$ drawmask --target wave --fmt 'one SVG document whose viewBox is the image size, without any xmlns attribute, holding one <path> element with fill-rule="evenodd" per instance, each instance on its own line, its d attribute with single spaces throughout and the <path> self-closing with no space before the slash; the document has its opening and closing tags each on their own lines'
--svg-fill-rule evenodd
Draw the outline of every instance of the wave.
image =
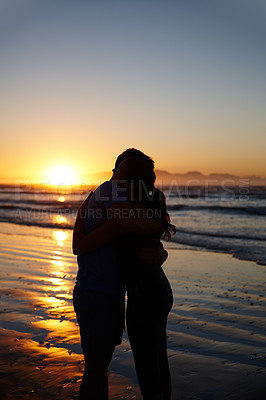
<svg viewBox="0 0 266 400">
<path fill-rule="evenodd" d="M 45 206 L 50 207 L 49 210 L 55 209 L 55 211 L 69 209 L 77 210 L 81 203 L 79 200 L 68 202 L 60 202 L 56 200 L 28 200 L 24 201 L 16 200 L 4 199 L 0 199 L 0 209 L 15 209 L 28 210 L 32 209 L 37 210 L 43 210 L 43 208 L 37 208 L 40 206 Z M 168 211 L 178 211 L 182 210 L 187 211 L 205 211 L 226 213 L 241 214 L 266 215 L 266 207 L 231 207 L 211 205 L 207 206 L 201 205 L 194 205 L 196 206 L 181 204 L 175 204 L 171 205 L 167 205 Z M 31 206 L 37 206 L 37 207 L 29 207 Z"/>
<path fill-rule="evenodd" d="M 177 233 L 172 239 L 173 242 L 187 246 L 193 247 L 201 250 L 214 251 L 232 254 L 235 257 L 239 259 L 247 260 L 256 262 L 257 264 L 266 265 L 266 240 L 257 242 L 258 238 L 254 238 L 249 240 L 243 240 L 239 238 L 233 238 L 229 236 L 225 236 L 222 241 L 218 236 L 210 235 L 203 235 L 193 234 L 181 232 L 177 232 Z"/>
<path fill-rule="evenodd" d="M 174 205 L 167 205 L 167 209 L 170 211 L 177 211 L 181 210 L 190 211 L 204 211 L 217 212 L 226 213 L 241 214 L 262 215 L 266 215 L 266 207 L 236 207 L 211 205 L 207 206 L 201 205 L 194 205 L 196 206 L 181 204 L 176 204 Z"/>
<path fill-rule="evenodd" d="M 266 199 L 266 186 L 225 186 L 227 187 L 219 186 L 197 186 L 193 187 L 189 186 L 180 186 L 176 189 L 170 187 L 166 185 L 162 189 L 168 197 L 199 199 L 220 197 L 226 198 L 237 199 L 244 195 L 253 198 L 262 199 Z M 0 195 L 5 194 L 18 195 L 22 194 L 31 195 L 65 195 L 69 196 L 76 195 L 84 195 L 88 194 L 95 189 L 95 185 L 83 185 L 70 188 L 66 188 L 58 186 L 54 188 L 52 187 L 48 188 L 44 186 L 42 189 L 39 185 L 6 185 L 0 184 Z"/>
<path fill-rule="evenodd" d="M 194 247 L 198 249 L 216 251 L 233 254 L 237 258 L 254 261 L 260 264 L 266 264 L 266 237 L 264 240 L 262 237 L 246 235 L 237 235 L 224 232 L 213 232 L 177 229 L 176 235 L 172 239 L 173 242 Z M 40 227 L 42 228 L 61 229 L 73 230 L 74 218 L 65 219 L 60 222 L 60 215 L 64 217 L 63 213 L 59 214 L 59 220 L 53 218 L 49 220 L 46 218 L 42 219 L 28 218 L 25 214 L 17 218 L 14 212 L 9 215 L 0 215 L 0 222 L 10 223 L 19 225 Z M 74 217 L 74 215 L 69 215 L 70 217 Z"/>
<path fill-rule="evenodd" d="M 36 200 L 30 199 L 24 201 L 20 200 L 0 199 L 0 209 L 4 209 L 9 210 L 14 209 L 28 210 L 32 209 L 37 210 L 42 210 L 45 208 L 37 208 L 43 206 L 50 207 L 49 210 L 54 210 L 55 212 L 59 210 L 73 209 L 74 210 L 78 209 L 81 203 L 81 200 L 75 200 L 64 202 L 60 202 L 57 200 Z M 168 211 L 203 211 L 236 214 L 240 215 L 241 214 L 259 215 L 260 216 L 266 215 L 266 207 L 251 207 L 253 206 L 245 207 L 228 206 L 210 205 L 194 205 L 176 204 L 171 205 L 167 205 Z M 29 207 L 34 206 L 36 207 Z"/>
<path fill-rule="evenodd" d="M 26 200 L 16 200 L 4 199 L 0 199 L 0 208 L 4 209 L 5 208 L 12 208 L 10 207 L 18 208 L 20 207 L 29 208 L 28 206 L 32 205 L 33 206 L 49 206 L 63 209 L 70 208 L 76 209 L 81 205 L 81 201 L 62 202 L 55 200 L 30 200 L 32 199 Z"/>
<path fill-rule="evenodd" d="M 194 237 L 194 240 L 197 236 L 200 241 L 200 238 L 211 239 L 219 239 L 238 240 L 264 242 L 266 243 L 266 237 L 244 234 L 233 234 L 225 232 L 213 232 L 200 230 L 184 229 L 176 229 L 176 234 L 173 238 L 174 242 L 177 237 L 180 239 L 181 236 L 188 237 Z M 45 220 L 41 221 L 37 219 L 32 218 L 32 214 L 23 215 L 19 214 L 17 216 L 13 214 L 14 215 L 0 215 L 0 222 L 6 222 L 24 225 L 37 226 L 47 227 L 52 228 L 54 227 L 64 229 L 72 229 L 74 224 L 73 220 L 65 223 L 59 223 Z M 76 214 L 70 214 L 58 213 L 58 210 L 54 210 L 54 213 L 66 218 L 66 216 L 75 218 Z M 40 214 L 37 213 L 33 215 L 38 217 L 46 216 L 44 210 L 42 209 Z M 24 208 L 23 211 L 27 211 Z M 33 210 L 34 212 L 37 210 Z"/>
<path fill-rule="evenodd" d="M 32 214 L 36 215 L 39 214 L 41 215 L 59 213 L 63 215 L 68 215 L 72 214 L 72 215 L 76 216 L 77 211 L 77 207 L 73 207 L 69 206 L 65 207 L 59 206 L 56 208 L 36 208 L 19 206 L 7 205 L 1 206 L 0 204 L 0 210 L 7 211 L 15 212 L 13 213 L 24 212 L 28 214 L 26 215 Z"/>
<path fill-rule="evenodd" d="M 95 189 L 95 185 L 82 185 L 75 187 L 70 188 L 68 187 L 60 187 L 60 185 L 54 187 L 45 187 L 41 188 L 40 185 L 33 186 L 35 185 L 6 185 L 0 184 L 0 194 L 19 194 L 42 195 L 50 195 L 52 194 L 57 195 L 61 195 L 68 194 L 66 195 L 84 194 L 88 194 L 90 191 Z"/>
<path fill-rule="evenodd" d="M 177 191 L 166 190 L 165 193 L 169 198 L 190 199 L 201 199 L 205 200 L 218 198 L 223 199 L 240 200 L 244 198 L 250 200 L 266 200 L 266 188 L 258 188 L 254 187 L 244 188 L 239 187 L 229 188 L 224 189 L 219 187 L 217 188 L 201 188 L 195 189 L 190 187 L 188 188 L 183 188 L 183 190 Z"/>
<path fill-rule="evenodd" d="M 253 236 L 243 235 L 239 234 L 239 235 L 234 234 L 217 232 L 213 233 L 214 232 L 198 231 L 181 229 L 177 229 L 176 232 L 182 234 L 190 235 L 190 236 L 194 235 L 212 238 L 233 239 L 238 239 L 252 241 L 252 240 L 257 241 L 261 241 L 266 243 L 266 237 L 264 238 L 260 236 Z"/>
<path fill-rule="evenodd" d="M 12 223 L 12 224 L 28 226 L 34 226 L 46 228 L 50 228 L 69 229 L 73 229 L 73 223 L 63 223 L 49 222 L 43 221 L 45 222 L 39 221 L 30 221 L 13 218 L 8 217 L 0 216 L 0 222 Z"/>
</svg>

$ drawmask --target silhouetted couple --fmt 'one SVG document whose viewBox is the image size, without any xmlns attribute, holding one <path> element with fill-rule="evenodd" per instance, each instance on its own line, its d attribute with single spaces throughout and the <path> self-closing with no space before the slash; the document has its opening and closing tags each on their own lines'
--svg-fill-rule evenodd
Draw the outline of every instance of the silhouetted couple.
<svg viewBox="0 0 266 400">
<path fill-rule="evenodd" d="M 125 320 L 125 289 L 127 293 L 126 325 L 134 358 L 136 371 L 142 395 L 144 400 L 171 399 L 171 380 L 167 356 L 166 329 L 167 317 L 172 305 L 173 298 L 169 283 L 161 267 L 168 256 L 160 241 L 162 237 L 170 238 L 175 229 L 167 214 L 164 194 L 154 186 L 155 181 L 154 162 L 150 157 L 135 149 L 128 149 L 117 157 L 112 178 L 98 187 L 85 201 L 79 209 L 73 236 L 73 252 L 78 255 L 78 273 L 73 295 L 74 306 L 80 328 L 81 343 L 85 359 L 85 368 L 79 394 L 79 400 L 108 400 L 108 385 L 107 372 L 115 346 L 121 343 Z"/>
</svg>

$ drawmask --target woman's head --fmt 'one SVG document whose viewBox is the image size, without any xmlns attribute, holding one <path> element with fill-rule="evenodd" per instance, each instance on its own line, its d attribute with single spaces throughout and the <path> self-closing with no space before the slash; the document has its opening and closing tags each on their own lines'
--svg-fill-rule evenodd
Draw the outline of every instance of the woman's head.
<svg viewBox="0 0 266 400">
<path fill-rule="evenodd" d="M 147 195 L 154 187 L 156 176 L 154 171 L 152 167 L 146 161 L 135 158 L 129 158 L 121 162 L 119 166 L 115 169 L 113 179 L 123 181 L 125 182 L 130 199 L 133 200 L 142 201 Z"/>
</svg>

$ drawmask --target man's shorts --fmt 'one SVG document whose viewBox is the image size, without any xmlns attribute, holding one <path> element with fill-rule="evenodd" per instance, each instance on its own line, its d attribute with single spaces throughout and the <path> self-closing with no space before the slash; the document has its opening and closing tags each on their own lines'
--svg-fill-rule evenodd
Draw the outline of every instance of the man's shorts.
<svg viewBox="0 0 266 400">
<path fill-rule="evenodd" d="M 125 323 L 125 295 L 115 296 L 104 293 L 85 290 L 80 290 L 75 288 L 73 292 L 73 302 L 78 322 L 80 327 L 81 345 L 84 352 L 89 352 L 103 354 L 113 352 L 115 346 L 121 344 L 123 331 Z"/>
</svg>

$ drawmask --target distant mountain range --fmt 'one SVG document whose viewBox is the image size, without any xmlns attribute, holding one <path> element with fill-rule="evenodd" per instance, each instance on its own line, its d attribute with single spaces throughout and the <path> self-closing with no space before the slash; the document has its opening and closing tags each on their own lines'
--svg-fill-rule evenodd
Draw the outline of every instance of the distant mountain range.
<svg viewBox="0 0 266 400">
<path fill-rule="evenodd" d="M 254 175 L 241 177 L 230 174 L 222 173 L 212 173 L 208 175 L 205 175 L 197 171 L 193 171 L 182 174 L 180 173 L 170 173 L 167 171 L 160 170 L 156 170 L 157 184 L 168 185 L 173 185 L 174 181 L 179 185 L 188 185 L 188 184 L 192 186 L 205 185 L 213 186 L 218 185 L 232 186 L 237 185 L 241 185 L 266 186 L 266 178 L 259 177 Z"/>
<path fill-rule="evenodd" d="M 171 173 L 164 170 L 160 170 L 156 169 L 155 171 L 157 179 L 156 180 L 156 184 L 162 186 L 172 186 L 176 185 L 183 186 L 183 185 L 198 186 L 206 185 L 211 186 L 219 185 L 230 186 L 246 186 L 250 185 L 255 186 L 266 186 L 266 178 L 259 177 L 254 175 L 241 177 L 230 174 L 222 173 L 214 173 L 207 175 L 202 174 L 201 172 L 195 171 L 188 172 L 183 174 L 181 173 Z M 111 172 L 104 171 L 104 172 L 94 174 L 87 177 L 91 183 L 98 183 L 111 178 Z"/>
</svg>

